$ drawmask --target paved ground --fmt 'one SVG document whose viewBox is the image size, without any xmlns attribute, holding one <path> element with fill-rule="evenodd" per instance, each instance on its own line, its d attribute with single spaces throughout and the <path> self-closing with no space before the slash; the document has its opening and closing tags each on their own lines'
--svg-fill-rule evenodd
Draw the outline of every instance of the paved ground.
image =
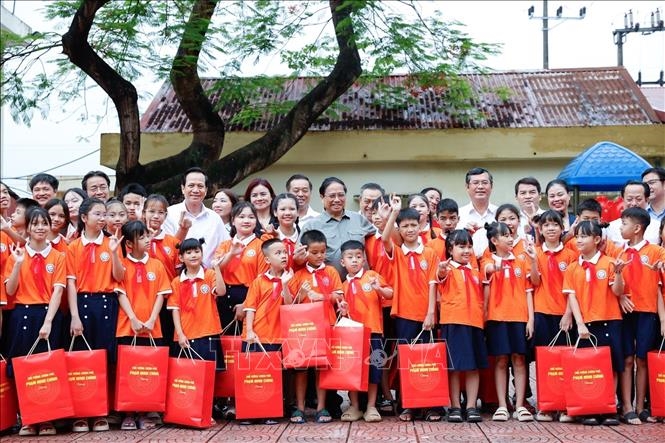
<svg viewBox="0 0 665 443">
<path fill-rule="evenodd" d="M 1 436 L 0 442 L 57 442 L 74 441 L 78 443 L 89 442 L 240 442 L 244 441 L 261 442 L 314 442 L 318 443 L 371 442 L 564 442 L 665 442 L 665 424 L 652 424 L 637 426 L 622 425 L 617 427 L 587 427 L 575 424 L 546 423 L 520 423 L 514 420 L 504 423 L 497 423 L 487 420 L 478 424 L 460 424 L 415 422 L 403 423 L 392 417 L 387 417 L 383 422 L 369 424 L 364 422 L 344 423 L 338 421 L 328 424 L 307 423 L 302 425 L 295 425 L 284 422 L 274 426 L 262 425 L 242 426 L 235 422 L 223 422 L 208 430 L 194 430 L 166 426 L 153 430 L 124 431 L 114 430 L 109 432 L 76 434 L 60 434 L 54 437 L 35 437 Z"/>
</svg>

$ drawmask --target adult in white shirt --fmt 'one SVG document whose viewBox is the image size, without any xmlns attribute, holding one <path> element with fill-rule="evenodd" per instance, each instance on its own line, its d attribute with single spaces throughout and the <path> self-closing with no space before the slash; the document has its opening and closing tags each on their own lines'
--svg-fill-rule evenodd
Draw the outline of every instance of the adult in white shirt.
<svg viewBox="0 0 665 443">
<path fill-rule="evenodd" d="M 624 209 L 638 207 L 646 210 L 650 192 L 649 186 L 642 181 L 627 181 L 620 193 L 624 203 Z M 608 239 L 613 241 L 617 246 L 622 247 L 626 242 L 621 235 L 620 231 L 621 223 L 621 217 L 610 222 L 607 231 Z M 659 231 L 660 223 L 656 218 L 651 218 L 651 222 L 647 228 L 644 235 L 644 239 L 653 244 L 659 244 Z"/>
<path fill-rule="evenodd" d="M 304 221 L 316 217 L 321 214 L 310 207 L 310 201 L 312 189 L 312 183 L 308 177 L 302 174 L 294 174 L 286 181 L 286 188 L 287 192 L 294 194 L 298 201 L 298 219 L 300 226 Z"/>
<path fill-rule="evenodd" d="M 221 242 L 230 238 L 220 217 L 212 210 L 208 208 L 203 204 L 208 188 L 208 178 L 200 167 L 192 167 L 184 173 L 181 183 L 181 191 L 184 197 L 183 202 L 169 206 L 166 219 L 163 226 L 165 233 L 180 237 L 184 234 L 182 230 L 178 236 L 178 232 L 181 228 L 181 219 L 191 221 L 191 225 L 186 233 L 186 238 L 203 238 L 205 242 L 202 247 L 203 253 L 203 263 L 204 267 L 210 267 L 216 249 Z"/>
<path fill-rule="evenodd" d="M 665 168 L 659 167 L 646 169 L 641 175 L 642 181 L 649 186 L 650 192 L 648 203 L 647 210 L 651 218 L 657 219 L 660 221 L 665 218 Z"/>
<path fill-rule="evenodd" d="M 530 223 L 533 217 L 544 212 L 539 205 L 541 197 L 541 186 L 538 180 L 533 177 L 524 177 L 517 181 L 515 185 L 515 196 L 520 212 L 520 222 L 518 230 L 519 237 L 524 237 L 525 233 L 533 235 Z"/>
<path fill-rule="evenodd" d="M 490 223 L 495 221 L 495 217 L 497 206 L 491 203 L 490 199 L 493 187 L 493 178 L 490 172 L 483 168 L 477 167 L 468 171 L 465 177 L 467 193 L 470 199 L 469 203 L 459 208 L 459 215 L 460 219 L 457 226 L 458 230 L 466 228 L 473 231 L 484 226 L 485 223 Z"/>
</svg>

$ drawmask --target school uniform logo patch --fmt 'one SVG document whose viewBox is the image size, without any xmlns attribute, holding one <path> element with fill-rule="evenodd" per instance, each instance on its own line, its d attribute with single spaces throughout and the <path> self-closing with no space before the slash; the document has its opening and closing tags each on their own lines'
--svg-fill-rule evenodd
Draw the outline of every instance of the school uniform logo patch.
<svg viewBox="0 0 665 443">
<path fill-rule="evenodd" d="M 602 270 L 598 270 L 596 274 L 597 279 L 606 279 L 607 277 L 607 273 L 605 270 L 601 269 Z"/>
<path fill-rule="evenodd" d="M 644 264 L 648 264 L 649 262 L 649 257 L 646 255 L 642 255 L 641 258 L 641 262 Z"/>
<path fill-rule="evenodd" d="M 154 281 L 156 280 L 156 276 L 154 272 L 150 271 L 151 272 L 148 272 L 146 276 L 149 282 L 150 281 Z"/>
<path fill-rule="evenodd" d="M 51 274 L 54 273 L 55 267 L 53 264 L 47 264 L 45 268 L 47 272 L 47 273 Z"/>
<path fill-rule="evenodd" d="M 521 268 L 517 267 L 518 268 L 514 268 L 514 273 L 516 277 L 521 277 L 522 273 L 522 272 Z"/>
<path fill-rule="evenodd" d="M 559 262 L 558 266 L 560 271 L 565 271 L 567 268 L 567 263 L 563 262 Z"/>
<path fill-rule="evenodd" d="M 100 255 L 100 260 L 103 262 L 108 262 L 110 259 L 111 258 L 109 253 L 107 252 L 102 252 Z"/>
<path fill-rule="evenodd" d="M 330 285 L 330 281 L 329 277 L 325 276 L 324 276 L 321 281 L 324 286 L 328 286 Z"/>
<path fill-rule="evenodd" d="M 210 288 L 209 285 L 205 284 L 202 284 L 200 290 L 200 291 L 202 294 L 206 294 L 210 292 Z"/>
<path fill-rule="evenodd" d="M 7 251 L 7 245 L 4 243 L 0 243 L 0 253 L 1 251 L 3 253 Z"/>
<path fill-rule="evenodd" d="M 164 246 L 164 251 L 168 254 L 170 255 L 171 253 L 171 248 L 167 246 L 165 248 Z"/>
<path fill-rule="evenodd" d="M 371 285 L 368 283 L 366 283 L 362 285 L 362 288 L 364 292 L 370 292 L 372 289 Z"/>
<path fill-rule="evenodd" d="M 525 260 L 526 258 L 525 254 L 518 254 L 518 256 L 517 257 L 522 260 Z"/>
<path fill-rule="evenodd" d="M 250 250 L 247 250 L 246 255 L 249 257 L 254 257 L 256 255 L 256 251 L 252 249 L 248 249 Z"/>
<path fill-rule="evenodd" d="M 420 261 L 420 266 L 422 270 L 427 270 L 428 266 L 428 265 L 427 261 L 423 259 L 423 260 Z"/>
</svg>

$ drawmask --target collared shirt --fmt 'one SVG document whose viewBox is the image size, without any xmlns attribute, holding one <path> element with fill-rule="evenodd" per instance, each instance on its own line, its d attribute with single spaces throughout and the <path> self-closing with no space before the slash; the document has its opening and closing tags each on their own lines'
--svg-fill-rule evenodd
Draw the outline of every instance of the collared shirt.
<svg viewBox="0 0 665 443">
<path fill-rule="evenodd" d="M 104 233 L 100 231 L 99 235 L 95 238 L 96 239 L 91 240 L 86 237 L 84 233 L 83 232 L 80 238 L 81 238 L 81 242 L 83 246 L 86 246 L 91 243 L 95 243 L 97 245 L 102 245 L 104 238 Z"/>
<path fill-rule="evenodd" d="M 322 213 L 320 213 L 316 211 L 310 206 L 309 205 L 307 211 L 305 215 L 301 217 L 299 217 L 299 223 L 301 224 L 305 221 L 312 219 L 319 216 Z"/>
<path fill-rule="evenodd" d="M 528 215 L 524 211 L 520 210 L 520 223 L 518 229 L 518 234 L 520 237 L 524 237 L 526 233 L 533 235 L 533 230 L 530 226 L 530 220 Z M 545 211 L 539 208 L 536 212 L 536 215 L 540 215 Z"/>
<path fill-rule="evenodd" d="M 175 235 L 179 229 L 179 222 L 181 214 L 184 210 L 186 217 L 192 221 L 192 225 L 189 229 L 186 238 L 204 238 L 205 242 L 202 247 L 203 255 L 203 263 L 206 268 L 210 267 L 216 248 L 225 240 L 231 239 L 229 234 L 225 228 L 222 220 L 214 211 L 204 206 L 198 215 L 191 214 L 187 209 L 184 202 L 169 206 L 166 219 L 162 227 L 167 234 Z"/>
<path fill-rule="evenodd" d="M 646 209 L 652 219 L 656 219 L 659 222 L 665 218 L 665 208 L 659 213 L 656 212 L 653 208 L 651 204 L 648 204 L 647 208 Z"/>
<path fill-rule="evenodd" d="M 621 223 L 621 217 L 609 223 L 607 230 L 606 228 L 607 235 L 607 239 L 615 243 L 616 246 L 623 247 L 626 242 L 621 235 L 620 229 Z M 650 223 L 644 233 L 643 239 L 653 244 L 659 244 L 659 233 L 660 221 L 651 217 Z"/>
<path fill-rule="evenodd" d="M 481 214 L 476 210 L 471 202 L 459 208 L 459 216 L 460 218 L 456 229 L 463 229 L 468 223 L 472 222 L 477 224 L 482 227 L 486 223 L 490 223 L 495 221 L 497 206 L 491 203 L 490 202 L 485 213 Z"/>
<path fill-rule="evenodd" d="M 342 277 L 346 274 L 341 264 L 341 246 L 345 241 L 352 240 L 357 240 L 364 244 L 366 235 L 374 234 L 376 228 L 366 218 L 355 212 L 345 211 L 340 220 L 334 218 L 325 212 L 314 218 L 309 220 L 302 228 L 301 234 L 311 230 L 320 230 L 326 237 L 327 242 L 326 257 L 326 263 L 336 268 Z"/>
</svg>

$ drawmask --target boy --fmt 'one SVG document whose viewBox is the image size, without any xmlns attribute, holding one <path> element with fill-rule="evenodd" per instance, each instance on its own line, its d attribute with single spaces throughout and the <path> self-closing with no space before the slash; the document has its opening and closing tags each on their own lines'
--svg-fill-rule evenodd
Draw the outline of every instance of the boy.
<svg viewBox="0 0 665 443">
<path fill-rule="evenodd" d="M 620 229 L 622 238 L 627 241 L 618 259 L 627 263 L 627 271 L 624 276 L 625 286 L 623 293 L 620 297 L 620 303 L 623 313 L 623 326 L 622 333 L 623 353 L 625 360 L 625 369 L 620 375 L 623 419 L 626 423 L 636 425 L 653 420 L 648 409 L 644 409 L 647 384 L 647 352 L 657 348 L 659 335 L 665 335 L 665 311 L 659 279 L 659 273 L 654 265 L 665 262 L 665 251 L 662 247 L 648 243 L 644 238 L 644 234 L 650 223 L 650 217 L 647 211 L 641 208 L 633 207 L 622 211 Z M 632 406 L 632 386 L 635 361 L 637 365 L 635 388 L 635 411 Z"/>
<path fill-rule="evenodd" d="M 11 240 L 21 246 L 25 244 L 27 236 L 26 229 L 26 221 L 29 210 L 35 207 L 39 207 L 39 203 L 37 201 L 30 198 L 18 198 L 14 212 L 10 215 L 10 224 L 8 225 L 3 224 L 2 231 L 6 233 Z"/>
<path fill-rule="evenodd" d="M 421 330 L 430 330 L 436 325 L 436 299 L 438 260 L 433 250 L 423 245 L 420 239 L 419 214 L 416 210 L 411 208 L 401 209 L 401 200 L 400 196 L 391 195 L 391 212 L 382 235 L 385 250 L 392 269 L 394 294 L 391 315 L 395 320 L 396 339 L 401 343 L 410 343 L 420 334 Z M 431 409 L 426 415 L 425 421 L 439 421 L 442 417 L 435 409 Z M 413 411 L 405 408 L 399 415 L 400 421 L 412 421 Z M 391 239 L 395 231 L 395 224 L 397 224 L 397 233 L 402 241 L 402 246 L 396 247 Z M 423 334 L 423 341 L 429 341 L 429 334 Z"/>
<path fill-rule="evenodd" d="M 437 206 L 436 218 L 442 230 L 441 234 L 435 239 L 434 239 L 426 245 L 431 248 L 440 261 L 446 261 L 445 239 L 451 231 L 455 230 L 459 220 L 459 212 L 458 205 L 455 200 L 447 198 L 441 200 Z M 471 257 L 470 266 L 475 269 L 478 269 L 478 261 L 475 254 Z"/>
<path fill-rule="evenodd" d="M 148 195 L 147 192 L 143 186 L 137 183 L 128 183 L 120 192 L 119 199 L 125 206 L 127 210 L 128 221 L 138 220 L 142 219 L 144 203 Z"/>
<path fill-rule="evenodd" d="M 341 305 L 341 313 L 349 314 L 351 319 L 358 321 L 371 329 L 371 355 L 380 355 L 383 349 L 382 345 L 383 339 L 382 301 L 393 297 L 393 291 L 382 276 L 373 270 L 364 271 L 364 246 L 359 241 L 349 240 L 341 245 L 341 264 L 347 272 L 346 280 L 343 284 L 345 300 Z M 376 407 L 378 385 L 382 380 L 382 371 L 384 365 L 370 357 L 369 380 L 367 406 L 364 415 L 359 409 L 359 399 L 357 391 L 349 392 L 350 406 L 341 417 L 341 421 L 357 421 L 362 417 L 367 422 L 378 422 L 383 419 Z"/>
<path fill-rule="evenodd" d="M 327 243 L 325 235 L 319 230 L 311 230 L 302 234 L 300 242 L 306 246 L 307 254 L 305 267 L 296 271 L 288 286 L 292 294 L 297 294 L 297 301 L 301 303 L 306 302 L 323 302 L 331 325 L 336 322 L 335 308 L 342 299 L 343 291 L 340 277 L 335 267 L 324 265 Z M 296 410 L 292 413 L 291 423 L 304 423 L 305 397 L 307 386 L 307 370 L 296 370 L 295 377 Z M 317 423 L 326 423 L 331 421 L 332 417 L 325 407 L 326 391 L 317 387 L 317 410 L 315 419 Z"/>
</svg>

